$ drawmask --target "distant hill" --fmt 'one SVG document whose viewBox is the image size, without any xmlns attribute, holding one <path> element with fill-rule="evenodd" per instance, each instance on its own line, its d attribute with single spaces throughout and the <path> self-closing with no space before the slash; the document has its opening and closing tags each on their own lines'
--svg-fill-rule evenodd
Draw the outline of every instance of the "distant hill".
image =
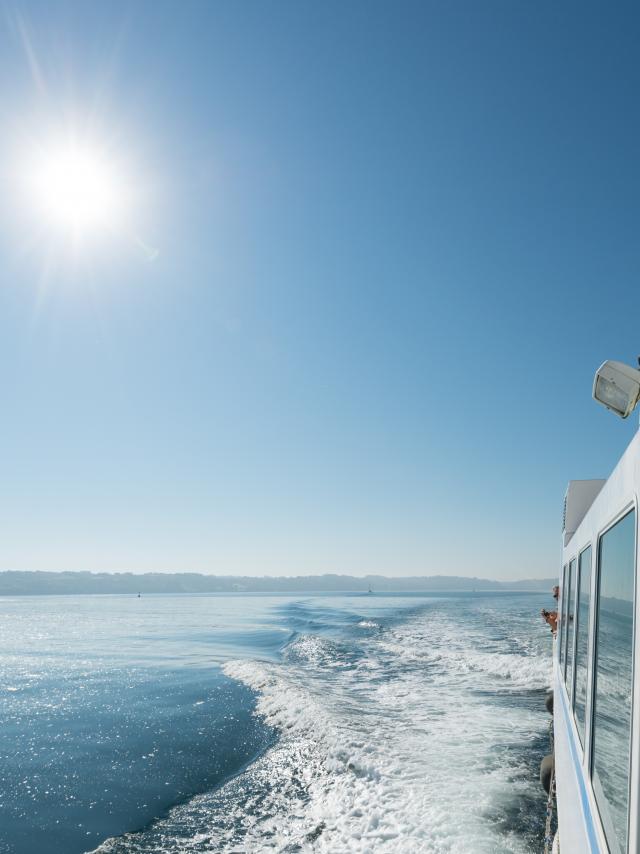
<svg viewBox="0 0 640 854">
<path fill-rule="evenodd" d="M 0 595 L 94 594 L 169 593 L 249 592 L 352 592 L 372 590 L 378 592 L 543 591 L 550 591 L 557 579 L 535 579 L 510 582 L 502 582 L 485 579 L 453 576 L 428 576 L 395 578 L 373 575 L 363 577 L 329 574 L 312 576 L 274 577 L 217 576 L 194 573 L 145 573 L 36 572 L 6 571 L 0 573 Z"/>
</svg>

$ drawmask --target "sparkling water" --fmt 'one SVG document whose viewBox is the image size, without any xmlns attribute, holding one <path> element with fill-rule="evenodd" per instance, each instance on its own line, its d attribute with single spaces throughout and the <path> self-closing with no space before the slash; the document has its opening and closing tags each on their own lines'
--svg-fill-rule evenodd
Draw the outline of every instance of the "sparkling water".
<svg viewBox="0 0 640 854">
<path fill-rule="evenodd" d="M 537 779 L 540 759 L 548 750 L 548 723 L 543 697 L 551 679 L 551 635 L 537 614 L 549 597 L 523 594 L 428 596 L 349 595 L 218 595 L 202 596 L 148 596 L 8 597 L 0 600 L 0 851 L 15 854 L 75 854 L 95 850 L 103 854 L 179 852 L 465 852 L 539 852 L 542 844 L 546 799 Z"/>
</svg>

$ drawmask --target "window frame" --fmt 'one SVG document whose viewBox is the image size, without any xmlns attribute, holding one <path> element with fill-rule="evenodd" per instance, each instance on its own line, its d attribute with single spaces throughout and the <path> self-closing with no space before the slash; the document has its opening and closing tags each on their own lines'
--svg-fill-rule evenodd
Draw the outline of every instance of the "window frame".
<svg viewBox="0 0 640 854">
<path fill-rule="evenodd" d="M 587 698 L 589 713 L 585 715 L 585 744 L 587 744 L 587 720 L 589 724 L 588 737 L 588 755 L 585 767 L 597 816 L 606 845 L 611 854 L 626 854 L 632 850 L 631 826 L 632 800 L 634 785 L 634 768 L 633 755 L 635 742 L 634 735 L 634 721 L 636 714 L 635 682 L 636 678 L 637 593 L 638 547 L 638 508 L 635 495 L 633 500 L 626 503 L 623 508 L 598 532 L 596 538 L 595 568 L 592 562 L 592 581 L 593 593 L 591 606 L 593 618 L 590 628 L 590 662 L 592 670 L 590 680 L 587 684 Z M 633 587 L 632 612 L 633 625 L 632 630 L 631 684 L 630 734 L 629 739 L 627 797 L 627 843 L 626 850 L 622 852 L 618 843 L 614 853 L 605 832 L 605 823 L 597 797 L 594 782 L 595 759 L 594 748 L 595 719 L 598 664 L 598 642 L 600 623 L 601 544 L 606 535 L 631 512 L 634 512 Z"/>
<path fill-rule="evenodd" d="M 580 747 L 584 758 L 587 742 L 587 737 L 591 707 L 591 691 L 593 655 L 592 650 L 595 643 L 595 629 L 594 596 L 592 590 L 594 579 L 594 560 L 597 556 L 593 546 L 594 542 L 590 541 L 579 550 L 577 557 L 577 573 L 576 596 L 574 609 L 575 628 L 574 633 L 573 668 L 572 678 L 571 709 Z M 582 560 L 587 551 L 591 551 L 589 563 L 589 606 L 587 614 L 586 633 L 580 637 L 586 637 L 585 686 L 583 732 L 581 738 L 579 723 L 575 712 L 576 698 L 578 638 L 581 628 L 579 611 L 580 603 L 580 595 L 584 592 L 583 583 Z"/>
<path fill-rule="evenodd" d="M 562 599 L 560 610 L 560 629 L 559 633 L 561 646 L 560 655 L 560 665 L 562 677 L 562 682 L 566 690 L 566 666 L 567 660 L 566 655 L 567 633 L 569 606 L 569 595 L 571 584 L 571 567 L 575 558 L 573 557 L 567 561 L 563 579 Z"/>
<path fill-rule="evenodd" d="M 563 667 L 563 660 L 564 646 L 562 638 L 564 623 L 562 615 L 566 594 L 566 584 L 569 562 L 567 559 L 562 568 L 561 596 L 557 606 L 557 622 L 558 626 L 557 635 L 557 654 L 558 666 Z"/>
<path fill-rule="evenodd" d="M 577 574 L 578 566 L 577 555 L 569 560 L 568 565 L 568 578 L 567 605 L 566 614 L 564 614 L 566 625 L 564 631 L 564 639 L 563 646 L 565 650 L 563 666 L 563 681 L 569 703 L 569 707 L 572 707 L 572 694 L 570 691 L 570 687 L 567 682 L 567 674 L 568 660 L 567 653 L 569 649 L 569 639 L 571 598 L 574 602 L 574 622 L 575 620 L 575 589 L 572 597 L 572 582 Z M 573 648 L 575 645 L 575 630 L 572 640 L 572 664 L 573 662 Z"/>
</svg>

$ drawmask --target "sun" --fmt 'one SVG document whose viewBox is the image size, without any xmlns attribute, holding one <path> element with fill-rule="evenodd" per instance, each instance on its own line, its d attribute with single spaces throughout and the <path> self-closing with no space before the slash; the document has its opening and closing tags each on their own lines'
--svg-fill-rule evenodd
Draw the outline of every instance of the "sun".
<svg viewBox="0 0 640 854">
<path fill-rule="evenodd" d="M 56 120 L 39 115 L 23 119 L 6 144 L 6 157 L 0 157 L 0 184 L 9 190 L 7 194 L 0 193 L 0 215 L 5 205 L 12 213 L 12 226 L 16 234 L 19 252 L 42 258 L 47 271 L 102 264 L 109 259 L 124 258 L 130 251 L 153 263 L 160 253 L 140 231 L 148 213 L 150 198 L 156 198 L 155 185 L 151 182 L 147 161 L 140 151 L 138 142 L 119 126 L 108 127 L 98 116 L 92 121 L 82 116 Z"/>
<path fill-rule="evenodd" d="M 29 172 L 30 196 L 35 209 L 50 227 L 65 229 L 77 233 L 88 231 L 115 228 L 122 211 L 124 192 L 115 165 L 105 152 L 95 145 L 77 140 L 67 140 L 62 143 L 53 144 L 40 148 L 33 159 Z"/>
</svg>

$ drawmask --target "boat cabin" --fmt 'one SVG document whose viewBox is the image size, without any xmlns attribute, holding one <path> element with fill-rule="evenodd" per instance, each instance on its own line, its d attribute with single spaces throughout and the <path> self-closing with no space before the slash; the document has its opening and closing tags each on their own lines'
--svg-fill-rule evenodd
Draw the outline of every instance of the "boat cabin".
<svg viewBox="0 0 640 854">
<path fill-rule="evenodd" d="M 636 632 L 639 617 L 636 593 L 636 569 L 638 565 L 638 495 L 640 491 L 640 433 L 636 435 L 608 480 L 570 482 L 565 499 L 563 546 L 557 638 L 554 648 L 554 750 L 560 850 L 574 854 L 605 852 L 612 854 L 640 853 L 640 829 L 638 821 L 640 781 L 640 668 L 633 667 L 639 653 L 640 633 Z"/>
</svg>

